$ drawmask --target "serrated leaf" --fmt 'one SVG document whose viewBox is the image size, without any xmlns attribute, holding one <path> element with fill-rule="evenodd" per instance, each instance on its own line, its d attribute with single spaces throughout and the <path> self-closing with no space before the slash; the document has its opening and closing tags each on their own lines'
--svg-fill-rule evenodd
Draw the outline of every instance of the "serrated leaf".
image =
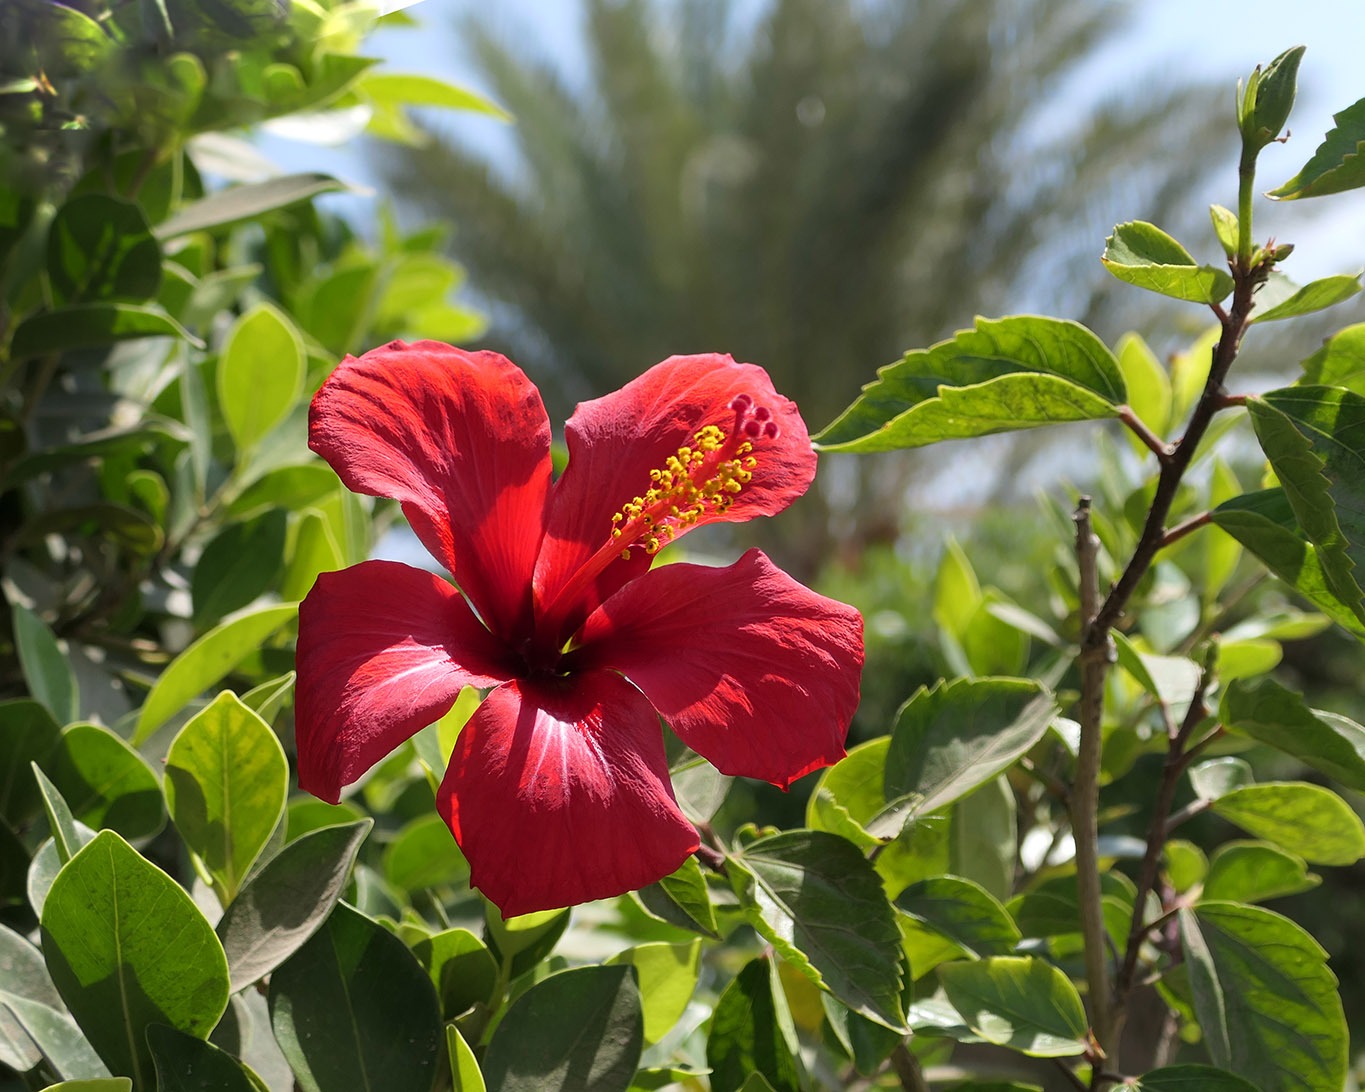
<svg viewBox="0 0 1365 1092">
<path fill-rule="evenodd" d="M 1224 269 L 1198 265 L 1185 248 L 1169 235 L 1154 225 L 1140 220 L 1118 224 L 1108 239 L 1102 261 L 1111 273 L 1124 282 L 1170 297 L 1190 302 L 1214 304 L 1224 299 L 1234 288 L 1233 277 Z"/>
<path fill-rule="evenodd" d="M 1359 275 L 1335 275 L 1313 281 L 1305 286 L 1299 286 L 1280 273 L 1272 273 L 1254 298 L 1254 307 L 1250 321 L 1254 323 L 1281 320 L 1319 311 L 1358 294 L 1361 290 Z"/>
<path fill-rule="evenodd" d="M 1323 787 L 1302 782 L 1267 782 L 1238 788 L 1213 801 L 1212 810 L 1250 833 L 1298 854 L 1311 863 L 1334 865 L 1351 865 L 1365 855 L 1365 824 L 1343 799 Z"/>
<path fill-rule="evenodd" d="M 1288 200 L 1333 194 L 1365 185 L 1365 158 L 1361 154 L 1365 139 L 1365 98 L 1332 116 L 1336 124 L 1327 134 L 1312 157 L 1295 176 L 1267 194 L 1270 198 Z"/>
<path fill-rule="evenodd" d="M 815 438 L 824 450 L 872 451 L 891 450 L 1053 423 L 1114 416 L 1127 395 L 1117 360 L 1092 332 L 1076 323 L 1034 316 L 1014 316 L 996 320 L 978 319 L 976 326 L 927 349 L 910 352 L 901 361 L 878 370 L 878 377 L 840 417 Z"/>
<path fill-rule="evenodd" d="M 1252 903 L 1310 890 L 1321 883 L 1320 877 L 1308 872 L 1305 861 L 1297 855 L 1267 843 L 1238 841 L 1225 843 L 1213 854 L 1204 880 L 1203 899 Z"/>
<path fill-rule="evenodd" d="M 945 993 L 966 1024 L 984 1039 L 1034 1057 L 1063 1057 L 1084 1053 L 1088 1025 L 1082 1003 L 1074 985 L 1062 972 L 1041 958 L 1008 956 L 944 964 L 936 970 Z"/>
<path fill-rule="evenodd" d="M 1178 914 L 1197 1016 L 1215 1065 L 1248 1078 L 1263 1092 L 1339 1092 L 1347 1067 L 1346 1026 L 1335 977 L 1327 966 L 1326 954 L 1310 936 L 1288 919 L 1258 907 L 1212 902 Z"/>
<path fill-rule="evenodd" d="M 58 875 L 44 903 L 41 926 L 44 956 L 57 989 L 86 1036 L 113 1071 L 131 1075 L 139 1086 L 152 1080 L 152 1061 L 144 1035 L 150 1024 L 163 1024 L 205 1038 L 220 1018 L 228 1002 L 228 966 L 217 937 L 187 894 L 168 876 L 143 858 L 114 832 L 105 830 L 83 848 Z"/>
<path fill-rule="evenodd" d="M 789 831 L 755 841 L 730 861 L 730 878 L 751 925 L 789 962 L 856 1012 L 894 1029 L 902 1028 L 900 946 L 894 915 L 875 870 L 860 851 L 845 839 L 819 831 Z"/>
<path fill-rule="evenodd" d="M 802 1082 L 796 1059 L 798 1048 L 785 997 L 777 986 L 770 961 L 761 957 L 750 961 L 726 987 L 717 1002 L 707 1043 L 707 1064 L 711 1067 L 710 1082 L 712 1092 L 743 1092 L 750 1074 L 759 1073 L 776 1092 L 801 1092 Z"/>
<path fill-rule="evenodd" d="M 604 1092 L 626 1092 L 638 1065 L 642 1047 L 642 1020 L 639 991 L 629 966 L 589 966 L 559 972 L 534 985 L 513 1002 L 493 1033 L 483 1060 L 483 1073 L 491 1092 L 569 1092 L 583 1088 Z"/>
<path fill-rule="evenodd" d="M 1319 713 L 1308 708 L 1301 696 L 1287 689 L 1271 678 L 1236 679 L 1226 688 L 1220 702 L 1220 716 L 1227 730 L 1249 737 L 1292 756 L 1335 779 L 1349 788 L 1365 791 L 1365 728 L 1342 716 Z"/>
</svg>

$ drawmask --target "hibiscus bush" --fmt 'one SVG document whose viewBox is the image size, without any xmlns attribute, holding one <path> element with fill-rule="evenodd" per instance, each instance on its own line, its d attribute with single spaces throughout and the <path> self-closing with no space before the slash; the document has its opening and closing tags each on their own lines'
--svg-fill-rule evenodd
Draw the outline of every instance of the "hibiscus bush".
<svg viewBox="0 0 1365 1092">
<path fill-rule="evenodd" d="M 1210 312 L 1211 331 L 1164 362 L 1135 334 L 1111 347 L 1078 323 L 1033 315 L 989 319 L 884 368 L 848 410 L 816 435 L 760 367 L 716 352 L 670 357 L 553 425 L 531 377 L 499 354 L 453 347 L 479 335 L 436 231 L 401 232 L 382 215 L 371 241 L 313 204 L 343 183 L 323 174 L 272 175 L 227 131 L 306 111 L 305 127 L 348 121 L 384 139 L 415 139 L 405 104 L 497 111 L 456 86 L 379 69 L 356 52 L 378 12 L 338 0 L 213 3 L 17 0 L 3 12 L 23 33 L 0 36 L 0 560 L 8 611 L 0 699 L 0 1088 L 190 1092 L 794 1090 L 826 1088 L 1340 1090 L 1349 1077 L 1348 1024 L 1327 953 L 1299 923 L 1262 904 L 1305 892 L 1365 855 L 1365 828 L 1346 794 L 1365 790 L 1365 729 L 1338 710 L 1314 710 L 1277 669 L 1288 641 L 1365 638 L 1365 592 L 1355 573 L 1365 504 L 1365 325 L 1336 332 L 1282 389 L 1240 394 L 1234 365 L 1252 326 L 1327 309 L 1360 291 L 1351 275 L 1296 285 L 1279 271 L 1292 250 L 1253 231 L 1257 155 L 1285 129 L 1302 49 L 1255 70 L 1239 89 L 1236 210 L 1214 206 L 1205 263 L 1152 223 L 1119 224 L 1103 251 L 1109 274 Z M 1020 604 L 953 543 L 926 590 L 949 678 L 918 689 L 865 739 L 848 739 L 859 698 L 897 670 L 884 616 L 903 608 L 893 566 L 804 586 L 757 549 L 715 564 L 679 541 L 695 529 L 781 515 L 813 483 L 818 451 L 875 453 L 1077 421 L 1100 466 L 1083 494 L 1058 485 L 1039 518 L 1056 547 Z M 1364 99 L 1274 198 L 1303 199 L 1363 187 Z M 746 778 L 806 801 L 800 825 L 737 804 Z M 374 557 L 382 532 L 405 525 L 431 556 L 426 568 Z"/>
</svg>

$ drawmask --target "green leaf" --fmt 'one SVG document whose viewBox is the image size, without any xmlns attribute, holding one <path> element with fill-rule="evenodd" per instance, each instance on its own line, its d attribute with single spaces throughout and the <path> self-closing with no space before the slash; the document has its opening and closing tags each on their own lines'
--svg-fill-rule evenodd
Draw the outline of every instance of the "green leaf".
<svg viewBox="0 0 1365 1092">
<path fill-rule="evenodd" d="M 110 1071 L 82 1034 L 80 1029 L 64 1009 L 14 995 L 0 988 L 0 1013 L 8 1012 L 10 1019 L 21 1027 L 42 1056 L 59 1076 L 78 1080 L 108 1079 Z"/>
<path fill-rule="evenodd" d="M 1259 558 L 1271 571 L 1335 622 L 1358 637 L 1365 638 L 1365 627 L 1357 613 L 1335 594 L 1329 585 L 1317 547 L 1308 540 L 1299 527 L 1284 489 L 1274 488 L 1235 497 L 1219 505 L 1212 513 L 1213 521 Z"/>
<path fill-rule="evenodd" d="M 591 1089 L 595 1092 L 626 1092 L 641 1058 L 643 1022 L 640 999 L 633 972 L 627 966 L 588 966 L 556 973 L 534 985 L 512 1003 L 489 1041 L 482 1068 L 490 1092 L 564 1092 Z"/>
<path fill-rule="evenodd" d="M 896 1030 L 904 1027 L 901 999 L 900 937 L 892 910 L 874 868 L 853 844 L 835 835 L 817 831 L 789 831 L 755 841 L 730 861 L 730 879 L 751 925 L 793 966 L 856 1012 Z"/>
<path fill-rule="evenodd" d="M 345 564 L 341 549 L 328 526 L 325 515 L 315 510 L 301 512 L 295 532 L 291 552 L 279 585 L 280 594 L 287 599 L 300 600 L 309 592 L 320 574 L 341 568 Z"/>
<path fill-rule="evenodd" d="M 1124 282 L 1170 297 L 1190 302 L 1216 304 L 1233 290 L 1233 279 L 1226 270 L 1207 265 L 1200 266 L 1179 242 L 1152 224 L 1140 221 L 1119 224 L 1108 239 L 1102 261 L 1111 273 Z"/>
<path fill-rule="evenodd" d="M 324 193 L 343 191 L 349 188 L 345 184 L 329 175 L 320 173 L 299 173 L 218 191 L 182 208 L 155 228 L 155 235 L 163 240 L 199 231 L 223 227 L 245 220 L 253 220 L 266 213 L 302 202 Z"/>
<path fill-rule="evenodd" d="M 156 1092 L 258 1092 L 257 1087 L 237 1060 L 230 1054 L 199 1038 L 163 1025 L 151 1025 L 146 1034 L 157 1077 Z"/>
<path fill-rule="evenodd" d="M 1088 1024 L 1077 989 L 1062 972 L 1041 958 L 1004 956 L 942 965 L 936 970 L 946 995 L 969 1028 L 986 1040 L 1034 1057 L 1062 1057 L 1084 1053 Z"/>
<path fill-rule="evenodd" d="M 1203 800 L 1215 800 L 1231 791 L 1252 783 L 1254 779 L 1250 765 L 1242 759 L 1232 756 L 1226 756 L 1198 764 L 1189 769 L 1189 778 L 1197 797 Z"/>
<path fill-rule="evenodd" d="M 297 604 L 291 603 L 261 607 L 241 614 L 218 625 L 188 647 L 167 666 L 148 695 L 139 715 L 133 737 L 134 745 L 143 742 L 195 697 L 219 683 L 229 672 L 273 634 L 297 615 Z"/>
<path fill-rule="evenodd" d="M 1319 279 L 1301 287 L 1279 273 L 1271 273 L 1267 281 L 1255 296 L 1251 322 L 1266 322 L 1290 318 L 1319 311 L 1354 296 L 1362 290 L 1359 275 L 1337 275 Z"/>
<path fill-rule="evenodd" d="M 172 337 L 185 341 L 197 348 L 203 348 L 203 343 L 157 305 L 100 302 L 70 305 L 32 315 L 17 326 L 11 344 L 11 355 L 18 360 L 83 348 L 102 348 L 116 342 L 151 337 Z"/>
<path fill-rule="evenodd" d="M 424 144 L 429 138 L 411 122 L 405 112 L 405 107 L 433 107 L 477 112 L 503 121 L 512 121 L 511 116 L 487 99 L 466 89 L 429 76 L 382 72 L 368 72 L 357 81 L 356 91 L 368 100 L 373 112 L 366 131 L 381 138 L 417 145 Z"/>
<path fill-rule="evenodd" d="M 653 917 L 684 929 L 717 939 L 719 935 L 715 914 L 706 882 L 696 858 L 689 856 L 675 872 L 635 893 L 641 906 Z"/>
<path fill-rule="evenodd" d="M 938 876 L 910 885 L 894 900 L 897 908 L 951 941 L 966 952 L 978 957 L 1010 954 L 1023 936 L 1003 906 L 978 884 L 958 876 Z"/>
<path fill-rule="evenodd" d="M 1054 697 L 1039 684 L 1028 680 L 994 679 L 961 679 L 917 691 L 898 712 L 886 761 L 884 793 L 893 804 L 880 818 L 867 825 L 870 832 L 879 836 L 895 835 L 908 817 L 934 812 L 1000 774 L 1037 743 L 1058 711 Z"/>
<path fill-rule="evenodd" d="M 431 1092 L 443 1035 L 437 998 L 430 979 L 399 938 L 344 903 L 337 904 L 323 926 L 270 976 L 269 1005 L 274 1034 L 304 1092 L 350 1092 L 367 1088 L 398 1092 Z"/>
<path fill-rule="evenodd" d="M 1133 1092 L 1258 1092 L 1257 1086 L 1227 1071 L 1204 1065 L 1191 1065 L 1187 1064 L 1160 1068 L 1148 1072 L 1140 1077 L 1132 1087 Z"/>
<path fill-rule="evenodd" d="M 383 854 L 383 869 L 386 880 L 396 889 L 412 894 L 430 887 L 459 885 L 468 882 L 469 866 L 454 839 L 449 827 L 440 816 L 433 813 L 414 819 L 400 830 Z"/>
<path fill-rule="evenodd" d="M 486 1092 L 486 1086 L 475 1055 L 455 1025 L 450 1023 L 446 1028 L 447 1048 L 452 1070 L 453 1092 Z"/>
<path fill-rule="evenodd" d="M 81 1080 L 65 1081 L 47 1087 L 40 1092 L 131 1092 L 132 1088 L 131 1078 L 121 1077 L 110 1077 Z"/>
<path fill-rule="evenodd" d="M 42 798 L 54 846 L 60 863 L 64 865 L 91 839 L 82 832 L 82 825 L 78 824 L 64 798 L 35 762 L 32 767 L 32 773 Z"/>
<path fill-rule="evenodd" d="M 101 832 L 62 869 L 45 901 L 41 925 L 44 954 L 55 986 L 88 1039 L 113 1071 L 131 1075 L 139 1087 L 152 1081 L 152 1062 L 144 1035 L 150 1024 L 163 1024 L 205 1038 L 222 1015 L 228 1001 L 228 972 L 223 950 L 208 923 L 183 890 L 112 831 Z"/>
<path fill-rule="evenodd" d="M 230 904 L 283 816 L 288 791 L 289 767 L 283 751 L 272 730 L 233 694 L 225 691 L 184 725 L 171 744 L 166 757 L 165 794 L 170 815 L 187 846 L 209 876 L 223 906 Z"/>
<path fill-rule="evenodd" d="M 1345 387 L 1365 396 L 1365 322 L 1345 327 L 1325 340 L 1323 347 L 1302 362 L 1303 375 L 1300 382 L 1305 385 Z"/>
<path fill-rule="evenodd" d="M 161 277 L 161 252 L 138 205 L 100 194 L 87 194 L 71 198 L 56 213 L 49 230 L 47 245 L 47 268 L 55 302 L 59 305 L 100 300 L 144 301 L 155 296 Z"/>
<path fill-rule="evenodd" d="M 529 970 L 551 953 L 569 924 L 569 910 L 550 910 L 504 919 L 497 908 L 489 904 L 485 908 L 485 917 L 489 947 L 496 959 L 509 964 L 509 979 L 515 978 Z"/>
<path fill-rule="evenodd" d="M 486 945 L 466 929 L 450 929 L 420 941 L 413 948 L 414 955 L 427 971 L 437 990 L 441 1005 L 443 1019 L 452 1020 L 478 1004 L 493 1006 L 498 985 L 498 965 Z"/>
<path fill-rule="evenodd" d="M 1233 258 L 1237 254 L 1239 229 L 1237 215 L 1230 210 L 1220 205 L 1215 204 L 1210 206 L 1210 215 L 1215 233 L 1228 258 Z"/>
<path fill-rule="evenodd" d="M 1235 680 L 1226 687 L 1220 702 L 1219 716 L 1229 731 L 1249 737 L 1294 757 L 1350 788 L 1365 792 L 1365 728 L 1344 717 L 1317 712 L 1308 708 L 1301 697 L 1268 677 Z"/>
<path fill-rule="evenodd" d="M 1215 851 L 1204 880 L 1202 899 L 1253 903 L 1310 890 L 1320 884 L 1321 878 L 1309 872 L 1302 857 L 1266 843 L 1237 841 L 1225 843 Z"/>
<path fill-rule="evenodd" d="M 1167 840 L 1164 850 L 1164 863 L 1172 885 L 1178 893 L 1183 893 L 1204 880 L 1207 874 L 1208 862 L 1204 852 L 1196 845 L 1191 842 L 1179 839 Z"/>
<path fill-rule="evenodd" d="M 14 699 L 0 703 L 0 817 L 14 826 L 20 825 L 36 813 L 40 805 L 40 797 L 31 772 L 33 762 L 44 766 L 60 741 L 60 728 L 45 705 L 32 699 Z"/>
<path fill-rule="evenodd" d="M 767 958 L 759 957 L 750 961 L 725 988 L 716 1004 L 707 1043 L 707 1063 L 711 1069 L 710 1086 L 713 1092 L 741 1092 L 751 1073 L 761 1074 L 776 1092 L 801 1092 L 802 1082 L 796 1059 L 799 1051 L 783 991 L 776 985 L 772 965 Z"/>
<path fill-rule="evenodd" d="M 76 819 L 92 828 L 110 828 L 130 839 L 148 838 L 161 829 L 165 820 L 160 784 L 145 760 L 120 737 L 104 727 L 88 723 L 76 723 L 65 730 L 50 763 L 49 776 Z"/>
<path fill-rule="evenodd" d="M 217 369 L 218 396 L 223 416 L 242 462 L 268 432 L 287 417 L 301 394 L 306 368 L 306 361 L 302 339 L 289 318 L 271 304 L 263 302 L 256 305 L 238 319 L 230 332 Z"/>
<path fill-rule="evenodd" d="M 46 707 L 60 725 L 68 723 L 79 717 L 79 693 L 75 673 L 52 632 L 40 618 L 26 607 L 16 602 L 11 605 L 14 639 L 22 671 L 32 697 Z"/>
<path fill-rule="evenodd" d="M 247 520 L 229 524 L 210 540 L 202 552 L 191 577 L 191 595 L 194 609 L 193 620 L 197 628 L 202 628 L 247 605 L 273 587 L 283 561 L 289 515 L 285 509 L 273 508 Z"/>
<path fill-rule="evenodd" d="M 672 1029 L 682 1016 L 695 990 L 700 970 L 700 937 L 688 942 L 677 944 L 658 942 L 635 946 L 608 958 L 606 965 L 628 965 L 635 968 L 642 1005 L 644 1043 L 657 1043 Z"/>
<path fill-rule="evenodd" d="M 952 807 L 949 822 L 949 853 L 948 872 L 978 884 L 995 899 L 1006 899 L 1013 891 L 1018 848 L 1017 809 L 1014 793 L 1006 777 L 1001 775 L 978 787 Z"/>
<path fill-rule="evenodd" d="M 234 993 L 263 978 L 296 952 L 319 928 L 344 890 L 361 845 L 374 822 L 366 817 L 354 822 L 310 831 L 290 842 L 252 876 L 224 912 L 216 931 L 226 953 Z"/>
<path fill-rule="evenodd" d="M 1288 919 L 1261 908 L 1230 903 L 1205 903 L 1193 910 L 1181 909 L 1179 920 L 1196 1013 L 1212 1059 L 1217 1066 L 1249 1078 L 1261 1092 L 1339 1092 L 1347 1069 L 1346 1027 L 1336 979 L 1327 966 L 1326 954 L 1309 935 Z"/>
<path fill-rule="evenodd" d="M 1302 782 L 1270 782 L 1239 787 L 1213 802 L 1212 810 L 1250 833 L 1298 854 L 1311 863 L 1331 865 L 1349 865 L 1365 856 L 1365 825 L 1345 801 L 1328 789 Z"/>
<path fill-rule="evenodd" d="M 1288 117 L 1295 98 L 1297 71 L 1306 47 L 1297 46 L 1283 52 L 1268 64 L 1263 71 L 1258 67 L 1252 78 L 1248 81 L 1245 95 L 1239 107 L 1239 120 L 1245 148 L 1252 154 L 1254 163 L 1254 154 L 1278 137 Z"/>
<path fill-rule="evenodd" d="M 1333 115 L 1336 126 L 1330 130 L 1312 157 L 1295 176 L 1267 194 L 1271 198 L 1288 200 L 1319 196 L 1342 192 L 1365 185 L 1365 158 L 1361 154 L 1365 138 L 1365 99 L 1361 99 L 1344 110 Z"/>
<path fill-rule="evenodd" d="M 1158 437 L 1163 437 L 1170 422 L 1173 398 L 1171 380 L 1167 369 L 1138 334 L 1129 332 L 1121 338 L 1114 349 L 1128 396 L 1128 404 L 1140 420 Z M 1134 435 L 1127 433 L 1128 439 L 1140 456 L 1145 456 L 1149 453 L 1146 445 Z"/>
<path fill-rule="evenodd" d="M 1117 360 L 1092 332 L 1076 323 L 1034 316 L 1015 316 L 997 320 L 978 319 L 976 327 L 926 349 L 909 352 L 902 361 L 880 369 L 876 381 L 864 387 L 861 397 L 816 438 L 822 449 L 866 452 L 892 450 L 1052 423 L 1114 416 L 1127 395 Z"/>
<path fill-rule="evenodd" d="M 26 1031 L 20 1021 L 2 1006 L 5 994 L 12 994 L 53 1009 L 61 1009 L 62 1003 L 46 970 L 41 953 L 23 937 L 0 924 L 0 981 L 5 985 L 0 990 L 0 1064 L 20 1072 L 27 1071 L 37 1065 L 42 1057 L 41 1052 Z"/>
</svg>

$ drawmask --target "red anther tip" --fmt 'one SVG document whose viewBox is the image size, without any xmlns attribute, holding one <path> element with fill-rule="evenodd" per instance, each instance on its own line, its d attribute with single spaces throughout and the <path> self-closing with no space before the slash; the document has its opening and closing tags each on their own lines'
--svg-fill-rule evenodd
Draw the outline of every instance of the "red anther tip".
<svg viewBox="0 0 1365 1092">
<path fill-rule="evenodd" d="M 763 435 L 769 439 L 776 439 L 779 435 L 780 431 L 776 422 L 769 420 L 763 428 Z"/>
<path fill-rule="evenodd" d="M 743 428 L 745 435 L 751 439 L 756 439 L 763 433 L 763 427 L 758 421 L 750 419 L 744 423 Z"/>
<path fill-rule="evenodd" d="M 752 398 L 748 395 L 742 393 L 734 397 L 730 405 L 730 409 L 741 413 L 748 409 L 752 404 Z"/>
<path fill-rule="evenodd" d="M 753 417 L 760 422 L 766 421 L 771 417 L 771 413 L 767 407 L 761 405 L 754 408 Z"/>
</svg>

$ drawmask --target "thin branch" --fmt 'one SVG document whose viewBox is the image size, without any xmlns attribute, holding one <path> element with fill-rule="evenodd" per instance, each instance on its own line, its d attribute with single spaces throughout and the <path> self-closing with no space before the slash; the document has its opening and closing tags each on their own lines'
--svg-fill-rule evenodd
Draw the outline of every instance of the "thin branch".
<svg viewBox="0 0 1365 1092">
<path fill-rule="evenodd" d="M 1206 511 L 1181 523 L 1164 534 L 1157 549 L 1165 549 L 1187 535 L 1212 522 L 1212 512 Z"/>
<path fill-rule="evenodd" d="M 1213 801 L 1208 799 L 1199 799 L 1172 814 L 1167 823 L 1167 829 L 1168 833 L 1184 823 L 1208 810 L 1212 805 Z"/>
<path fill-rule="evenodd" d="M 1054 1058 L 1053 1063 L 1074 1087 L 1082 1092 L 1088 1092 L 1088 1087 L 1085 1083 L 1062 1059 Z"/>
<path fill-rule="evenodd" d="M 1133 432 L 1163 463 L 1169 459 L 1172 453 L 1172 448 L 1146 426 L 1129 405 L 1118 406 L 1118 419 Z"/>
<path fill-rule="evenodd" d="M 904 1092 L 930 1092 L 918 1060 L 902 1041 L 892 1053 L 891 1060 Z"/>
</svg>

